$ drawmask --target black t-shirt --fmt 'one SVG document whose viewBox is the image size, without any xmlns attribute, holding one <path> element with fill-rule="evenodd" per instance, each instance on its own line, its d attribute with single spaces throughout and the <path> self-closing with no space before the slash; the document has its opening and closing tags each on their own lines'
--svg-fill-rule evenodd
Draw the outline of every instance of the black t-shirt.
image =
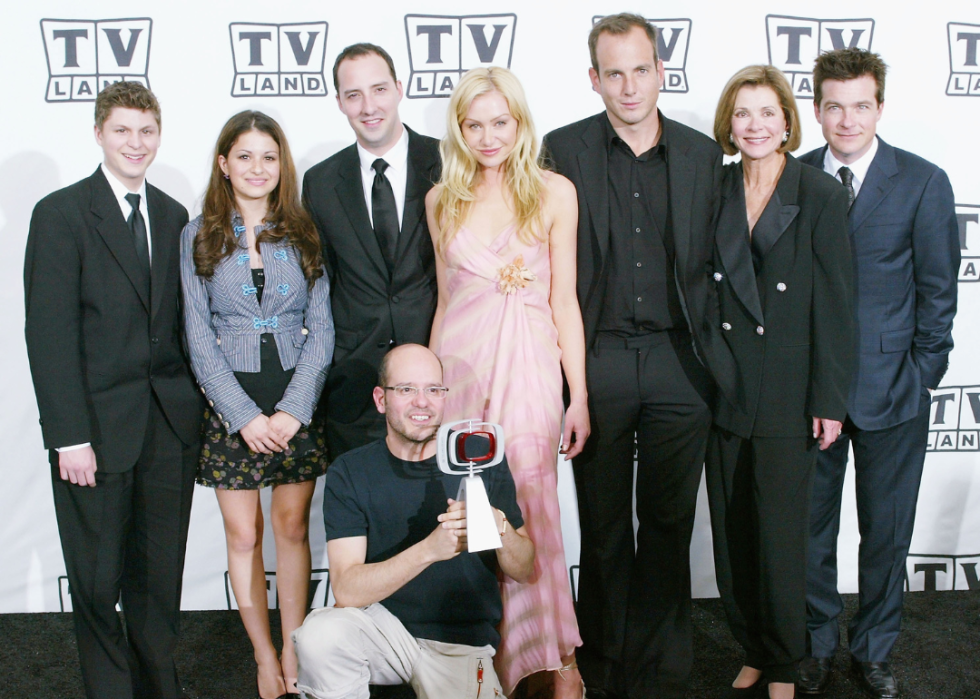
<svg viewBox="0 0 980 699">
<path fill-rule="evenodd" d="M 328 469 L 323 500 L 324 521 L 327 540 L 361 536 L 367 536 L 366 563 L 375 563 L 389 559 L 427 537 L 439 525 L 437 517 L 448 509 L 447 498 L 456 498 L 462 476 L 448 476 L 439 470 L 434 457 L 418 462 L 404 461 L 393 456 L 382 439 L 341 455 Z M 502 606 L 496 573 L 497 565 L 495 551 L 472 554 L 464 552 L 451 559 L 433 564 L 381 603 L 417 638 L 476 646 L 499 644 L 499 635 L 495 629 L 501 618 Z M 523 520 L 516 498 L 515 486 L 508 466 L 505 462 L 481 473 L 491 504 L 505 513 L 512 528 L 523 527 Z"/>
</svg>

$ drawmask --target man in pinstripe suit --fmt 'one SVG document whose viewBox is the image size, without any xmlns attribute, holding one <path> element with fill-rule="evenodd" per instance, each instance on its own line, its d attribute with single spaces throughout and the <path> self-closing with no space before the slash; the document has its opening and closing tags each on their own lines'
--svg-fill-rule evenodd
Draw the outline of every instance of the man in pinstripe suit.
<svg viewBox="0 0 980 699">
<path fill-rule="evenodd" d="M 49 449 L 55 505 L 72 599 L 74 622 L 86 696 L 92 699 L 175 699 L 183 695 L 172 656 L 178 637 L 181 583 L 203 407 L 183 355 L 179 337 L 179 235 L 189 216 L 183 206 L 144 180 L 160 143 L 160 111 L 155 96 L 138 82 L 123 82 L 108 86 L 97 96 L 95 135 L 105 159 L 93 175 L 42 199 L 33 212 L 25 259 L 26 339 L 45 446 Z M 126 625 L 125 634 L 115 606 L 121 595 Z"/>
</svg>

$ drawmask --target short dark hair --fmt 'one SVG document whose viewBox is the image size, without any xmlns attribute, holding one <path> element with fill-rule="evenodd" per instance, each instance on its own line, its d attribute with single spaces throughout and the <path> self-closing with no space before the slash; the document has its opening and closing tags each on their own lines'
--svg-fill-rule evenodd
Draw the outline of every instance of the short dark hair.
<svg viewBox="0 0 980 699">
<path fill-rule="evenodd" d="M 156 97 L 149 89 L 141 83 L 133 81 L 120 81 L 108 85 L 98 93 L 95 102 L 95 125 L 100 130 L 114 108 L 119 107 L 151 112 L 156 120 L 158 128 L 162 128 L 160 106 Z"/>
<path fill-rule="evenodd" d="M 606 16 L 593 25 L 588 38 L 588 42 L 592 66 L 597 72 L 599 68 L 596 52 L 597 43 L 600 35 L 606 33 L 617 36 L 627 34 L 634 28 L 639 28 L 643 30 L 652 44 L 655 64 L 659 59 L 657 36 L 657 29 L 642 16 L 632 13 L 620 13 Z"/>
<path fill-rule="evenodd" d="M 373 54 L 382 58 L 386 63 L 393 81 L 397 82 L 396 72 L 392 58 L 382 47 L 369 43 L 363 42 L 351 45 L 342 50 L 335 60 L 332 73 L 335 92 L 339 93 L 339 82 L 338 77 L 339 67 L 343 61 Z"/>
<path fill-rule="evenodd" d="M 822 84 L 826 79 L 842 81 L 855 79 L 865 75 L 872 75 L 876 84 L 876 101 L 880 106 L 884 101 L 887 66 L 878 54 L 860 48 L 844 48 L 823 53 L 816 58 L 813 74 L 814 88 L 814 96 L 818 109 L 822 101 Z"/>
</svg>

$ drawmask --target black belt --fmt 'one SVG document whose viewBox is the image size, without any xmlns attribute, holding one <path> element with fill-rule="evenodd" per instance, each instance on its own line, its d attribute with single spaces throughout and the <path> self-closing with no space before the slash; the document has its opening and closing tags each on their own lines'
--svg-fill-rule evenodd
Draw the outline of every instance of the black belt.
<svg viewBox="0 0 980 699">
<path fill-rule="evenodd" d="M 671 332 L 686 332 L 686 330 L 671 330 L 657 331 L 642 335 L 629 337 L 621 337 L 604 334 L 597 335 L 595 342 L 596 349 L 633 349 L 656 346 L 669 341 Z"/>
</svg>

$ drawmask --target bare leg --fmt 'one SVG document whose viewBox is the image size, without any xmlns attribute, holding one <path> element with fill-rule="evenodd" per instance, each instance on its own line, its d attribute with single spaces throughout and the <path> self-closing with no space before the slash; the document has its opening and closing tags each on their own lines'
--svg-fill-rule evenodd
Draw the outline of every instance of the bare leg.
<svg viewBox="0 0 980 699">
<path fill-rule="evenodd" d="M 277 552 L 277 587 L 282 628 L 283 646 L 281 661 L 282 670 L 288 692 L 297 693 L 296 683 L 298 666 L 291 635 L 303 622 L 308 611 L 307 606 L 311 567 L 311 557 L 309 541 L 309 518 L 311 502 L 315 487 L 315 481 L 276 486 L 273 491 L 271 517 Z"/>
<path fill-rule="evenodd" d="M 255 660 L 258 666 L 258 695 L 264 699 L 278 697 L 285 693 L 281 667 L 271 637 L 262 547 L 263 518 L 258 491 L 217 489 L 216 494 L 223 518 L 227 542 L 229 575 L 242 620 L 253 647 Z"/>
<path fill-rule="evenodd" d="M 554 699 L 581 699 L 584 695 L 584 684 L 580 673 L 578 669 L 574 652 L 560 658 L 564 669 L 554 672 Z"/>
<path fill-rule="evenodd" d="M 757 682 L 761 676 L 761 670 L 747 666 L 743 666 L 738 675 L 732 684 L 733 688 L 746 688 L 751 686 Z"/>
<path fill-rule="evenodd" d="M 768 686 L 769 695 L 770 699 L 794 699 L 795 695 L 795 685 L 792 683 L 781 683 L 772 682 Z"/>
</svg>

